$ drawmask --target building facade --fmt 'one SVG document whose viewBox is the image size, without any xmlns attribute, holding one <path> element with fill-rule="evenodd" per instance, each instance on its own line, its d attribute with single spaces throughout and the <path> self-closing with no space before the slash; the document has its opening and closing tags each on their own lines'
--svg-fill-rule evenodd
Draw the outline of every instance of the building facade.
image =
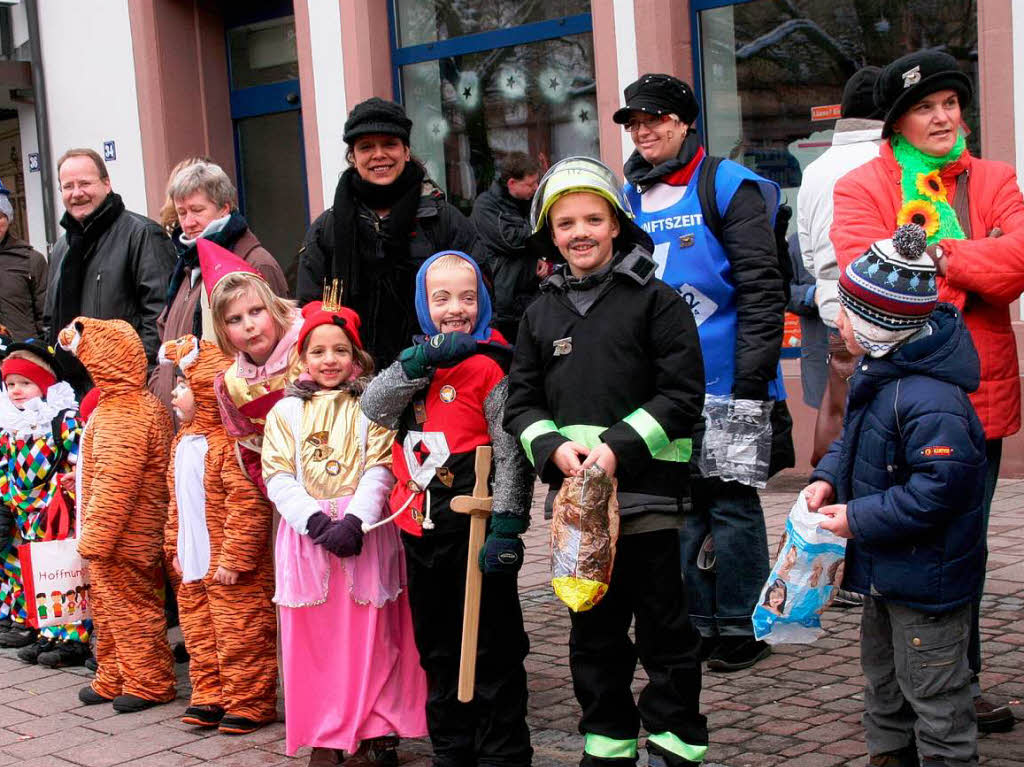
<svg viewBox="0 0 1024 767">
<path fill-rule="evenodd" d="M 703 107 L 698 129 L 712 153 L 735 158 L 780 183 L 794 205 L 803 168 L 828 146 L 843 83 L 860 65 L 883 64 L 913 49 L 941 46 L 974 78 L 979 97 L 966 117 L 971 151 L 1024 168 L 1024 100 L 1024 41 L 1024 0 L 745 0 L 247 0 L 91 0 L 87 3 L 28 0 L 0 10 L 0 35 L 7 60 L 0 63 L 9 98 L 0 97 L 0 137 L 14 136 L 0 173 L 25 210 L 18 230 L 43 252 L 60 232 L 55 160 L 69 146 L 90 146 L 106 156 L 113 186 L 130 209 L 158 216 L 170 167 L 187 155 L 206 155 L 222 165 L 237 181 L 241 207 L 255 232 L 290 272 L 308 222 L 332 204 L 337 179 L 347 165 L 341 132 L 350 106 L 373 95 L 400 100 L 413 120 L 412 149 L 454 203 L 466 209 L 493 178 L 495 165 L 506 152 L 520 150 L 551 162 L 573 154 L 598 156 L 617 169 L 632 150 L 629 138 L 611 119 L 625 86 L 643 72 L 670 72 L 693 84 Z M 806 466 L 814 413 L 800 402 L 797 360 L 784 360 L 802 465 Z M 1004 473 L 1024 476 L 1024 437 L 1004 449 Z M 43 132 L 49 139 L 49 153 L 39 152 Z M 41 73 L 46 98 L 37 98 Z M 50 216 L 43 195 L 53 195 Z M 1011 310 L 1022 320 L 1020 301 Z"/>
</svg>

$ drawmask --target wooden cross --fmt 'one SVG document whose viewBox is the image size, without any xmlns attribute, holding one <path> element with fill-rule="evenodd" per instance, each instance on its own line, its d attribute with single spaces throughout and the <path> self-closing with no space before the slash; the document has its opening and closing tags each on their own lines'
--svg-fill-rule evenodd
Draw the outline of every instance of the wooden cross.
<svg viewBox="0 0 1024 767">
<path fill-rule="evenodd" d="M 449 504 L 453 512 L 471 515 L 467 561 L 466 582 L 458 689 L 458 701 L 469 702 L 473 699 L 474 692 L 482 584 L 482 574 L 479 564 L 479 553 L 485 542 L 487 519 L 492 511 L 492 499 L 488 492 L 488 483 L 491 466 L 492 448 L 488 445 L 476 447 L 475 460 L 475 484 L 472 496 L 455 496 Z"/>
</svg>

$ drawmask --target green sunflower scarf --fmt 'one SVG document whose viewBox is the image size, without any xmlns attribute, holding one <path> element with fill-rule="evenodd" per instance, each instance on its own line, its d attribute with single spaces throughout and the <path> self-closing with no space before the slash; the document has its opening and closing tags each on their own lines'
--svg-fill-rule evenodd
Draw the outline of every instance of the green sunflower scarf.
<svg viewBox="0 0 1024 767">
<path fill-rule="evenodd" d="M 900 167 L 903 204 L 897 215 L 897 227 L 909 223 L 917 223 L 925 229 L 928 244 L 933 244 L 943 239 L 964 239 L 965 235 L 955 212 L 947 201 L 947 190 L 939 174 L 944 167 L 958 159 L 965 149 L 965 138 L 961 133 L 949 154 L 939 157 L 934 157 L 923 153 L 899 135 L 892 136 L 891 143 L 895 158 Z"/>
</svg>

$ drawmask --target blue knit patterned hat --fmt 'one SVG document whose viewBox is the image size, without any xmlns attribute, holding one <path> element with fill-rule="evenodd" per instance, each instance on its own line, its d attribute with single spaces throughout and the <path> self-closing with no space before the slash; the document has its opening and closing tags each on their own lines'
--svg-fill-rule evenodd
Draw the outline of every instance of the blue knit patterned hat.
<svg viewBox="0 0 1024 767">
<path fill-rule="evenodd" d="M 898 228 L 891 239 L 876 242 L 862 255 L 849 264 L 839 277 L 839 298 L 851 322 L 857 342 L 873 357 L 883 356 L 915 333 L 926 324 L 938 300 L 935 265 L 931 257 L 925 254 L 926 236 L 924 229 L 915 224 L 907 224 Z"/>
</svg>

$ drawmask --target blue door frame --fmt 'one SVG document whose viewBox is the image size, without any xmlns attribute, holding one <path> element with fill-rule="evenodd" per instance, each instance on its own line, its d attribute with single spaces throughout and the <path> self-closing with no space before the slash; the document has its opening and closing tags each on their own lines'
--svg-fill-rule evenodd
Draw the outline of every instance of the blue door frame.
<svg viewBox="0 0 1024 767">
<path fill-rule="evenodd" d="M 398 33 L 394 2 L 388 2 L 388 11 L 392 53 L 394 100 L 404 104 L 401 81 L 401 66 L 441 59 L 568 36 L 593 31 L 591 13 L 584 13 L 529 23 L 512 27 L 470 34 L 435 42 L 398 47 Z"/>
<path fill-rule="evenodd" d="M 244 162 L 239 139 L 238 120 L 289 111 L 299 111 L 298 136 L 304 183 L 303 192 L 307 222 L 309 221 L 308 184 L 305 162 L 304 134 L 302 122 L 300 80 L 294 79 L 271 84 L 240 89 L 231 89 L 229 95 L 230 108 L 233 127 L 233 141 L 238 179 L 238 202 L 241 213 L 245 216 Z M 229 31 L 237 27 L 292 15 L 291 2 L 278 4 L 269 10 L 263 9 L 257 12 L 231 16 L 225 19 L 225 48 L 227 59 L 229 88 L 233 80 L 231 64 Z"/>
</svg>

